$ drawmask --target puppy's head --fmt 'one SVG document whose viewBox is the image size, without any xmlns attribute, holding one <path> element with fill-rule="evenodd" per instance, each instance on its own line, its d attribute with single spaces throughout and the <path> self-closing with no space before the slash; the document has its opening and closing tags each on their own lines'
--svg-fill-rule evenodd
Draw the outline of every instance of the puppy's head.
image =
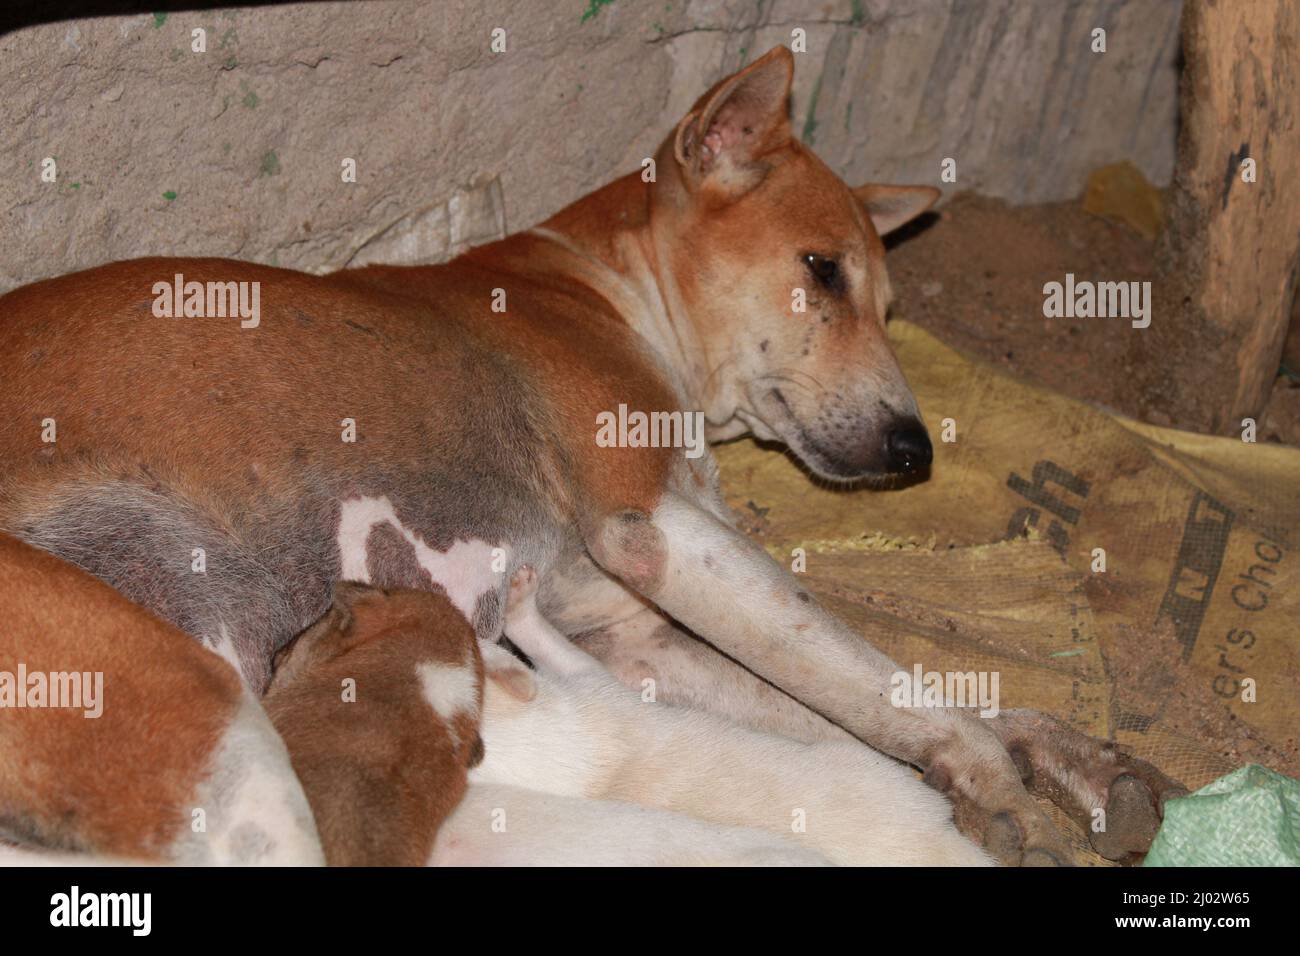
<svg viewBox="0 0 1300 956">
<path fill-rule="evenodd" d="M 657 156 L 658 182 L 652 187 L 657 229 L 667 229 L 672 281 L 703 349 L 702 398 L 709 423 L 719 428 L 741 422 L 759 438 L 784 441 L 813 471 L 828 479 L 845 480 L 909 472 L 929 464 L 932 449 L 912 394 L 886 338 L 883 321 L 891 298 L 881 236 L 927 210 L 939 196 L 937 188 L 866 185 L 853 190 L 791 135 L 787 106 L 793 74 L 793 56 L 782 46 L 712 88 L 683 119 Z"/>
<path fill-rule="evenodd" d="M 275 653 L 273 660 L 274 675 L 270 687 L 274 688 L 292 683 L 311 669 L 375 647 L 382 641 L 391 644 L 401 637 L 408 645 L 405 655 L 427 656 L 439 660 L 463 660 L 472 655 L 475 644 L 472 628 L 442 594 L 425 591 L 402 589 L 384 589 L 361 583 L 344 581 L 336 583 L 331 604 L 325 614 Z"/>
</svg>

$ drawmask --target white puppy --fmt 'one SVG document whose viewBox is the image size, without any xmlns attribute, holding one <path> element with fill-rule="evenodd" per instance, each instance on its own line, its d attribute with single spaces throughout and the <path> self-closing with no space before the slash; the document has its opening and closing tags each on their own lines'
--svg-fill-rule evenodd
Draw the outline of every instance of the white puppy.
<svg viewBox="0 0 1300 956">
<path fill-rule="evenodd" d="M 570 797 L 630 803 L 732 827 L 756 828 L 798 843 L 840 865 L 991 865 L 991 859 L 956 830 L 947 800 L 915 777 L 907 768 L 857 742 L 801 743 L 743 728 L 712 714 L 646 702 L 616 681 L 596 660 L 573 645 L 541 617 L 527 582 L 513 596 L 505 633 L 538 666 L 533 673 L 500 646 L 482 646 L 487 680 L 482 728 L 486 757 L 470 774 L 471 784 L 500 784 Z M 580 849 L 597 853 L 590 841 L 576 839 Z M 472 787 L 466 803 L 480 801 Z"/>
<path fill-rule="evenodd" d="M 495 784 L 472 783 L 456 810 L 444 821 L 436 839 L 430 866 L 827 866 L 825 858 L 780 837 L 758 830 L 713 824 L 682 815 L 619 802 L 578 798 Z"/>
</svg>

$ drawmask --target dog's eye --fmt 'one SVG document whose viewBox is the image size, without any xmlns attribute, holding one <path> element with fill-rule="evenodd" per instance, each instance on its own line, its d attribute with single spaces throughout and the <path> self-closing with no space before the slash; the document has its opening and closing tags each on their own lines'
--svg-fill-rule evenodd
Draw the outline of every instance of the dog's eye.
<svg viewBox="0 0 1300 956">
<path fill-rule="evenodd" d="M 819 284 L 824 288 L 833 292 L 840 292 L 843 288 L 843 279 L 838 263 L 835 259 L 808 252 L 803 258 L 808 269 Z"/>
</svg>

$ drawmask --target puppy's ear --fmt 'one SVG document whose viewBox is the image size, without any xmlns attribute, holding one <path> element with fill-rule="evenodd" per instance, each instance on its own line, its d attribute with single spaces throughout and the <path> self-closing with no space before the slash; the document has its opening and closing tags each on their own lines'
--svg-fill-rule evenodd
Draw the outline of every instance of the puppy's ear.
<svg viewBox="0 0 1300 956">
<path fill-rule="evenodd" d="M 776 47 L 747 67 L 720 82 L 704 95 L 676 128 L 673 153 L 689 189 L 704 187 L 728 198 L 735 198 L 757 185 L 766 173 L 763 155 L 790 142 L 788 103 L 793 77 L 793 56 L 785 46 Z"/>
<path fill-rule="evenodd" d="M 882 237 L 925 212 L 937 201 L 941 194 L 938 189 L 930 186 L 898 186 L 874 184 L 867 184 L 853 190 L 855 197 L 862 203 L 878 234 Z"/>
<path fill-rule="evenodd" d="M 485 676 L 486 680 L 514 699 L 525 703 L 533 700 L 537 692 L 536 676 L 526 665 L 507 650 L 492 642 L 480 641 L 479 645 L 482 655 Z"/>
<path fill-rule="evenodd" d="M 342 582 L 336 585 L 332 603 L 323 615 L 274 653 L 272 661 L 273 676 L 267 692 L 292 682 L 311 662 L 317 649 L 331 645 L 346 637 L 351 632 L 354 621 L 352 605 L 360 595 L 371 590 L 368 586 Z"/>
</svg>

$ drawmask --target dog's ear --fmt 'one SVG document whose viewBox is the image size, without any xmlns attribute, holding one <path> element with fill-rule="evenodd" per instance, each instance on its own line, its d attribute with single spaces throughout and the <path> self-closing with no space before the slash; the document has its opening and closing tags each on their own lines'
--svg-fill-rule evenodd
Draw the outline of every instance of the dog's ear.
<svg viewBox="0 0 1300 956">
<path fill-rule="evenodd" d="M 700 99 L 677 127 L 674 140 L 674 155 L 689 189 L 706 186 L 730 197 L 738 196 L 752 188 L 762 180 L 765 171 L 762 156 L 788 143 L 791 137 L 788 110 L 788 103 L 793 76 L 793 56 L 785 46 L 778 46 L 745 68 L 720 82 Z"/>
<path fill-rule="evenodd" d="M 273 676 L 267 692 L 293 682 L 295 676 L 310 666 L 311 662 L 319 658 L 321 650 L 327 654 L 336 653 L 352 633 L 354 623 L 353 606 L 362 599 L 379 592 L 367 585 L 350 582 L 338 582 L 335 586 L 331 604 L 323 615 L 274 653 L 272 661 Z"/>
<path fill-rule="evenodd" d="M 874 184 L 867 184 L 853 190 L 855 197 L 862 203 L 878 234 L 882 237 L 928 210 L 941 195 L 939 189 L 929 186 L 898 186 Z"/>
<path fill-rule="evenodd" d="M 516 700 L 527 703 L 537 695 L 537 685 L 535 675 L 526 665 L 507 650 L 494 642 L 480 641 L 479 646 L 482 655 L 485 679 Z"/>
</svg>

